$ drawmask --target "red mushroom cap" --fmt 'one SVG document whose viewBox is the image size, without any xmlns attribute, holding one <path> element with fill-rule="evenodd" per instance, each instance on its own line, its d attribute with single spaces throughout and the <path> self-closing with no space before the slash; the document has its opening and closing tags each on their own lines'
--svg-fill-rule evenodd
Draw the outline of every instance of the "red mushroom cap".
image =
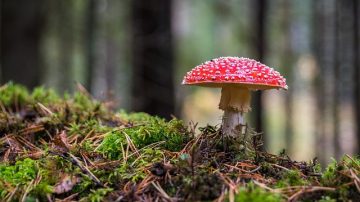
<svg viewBox="0 0 360 202">
<path fill-rule="evenodd" d="M 277 88 L 287 89 L 286 80 L 279 72 L 255 60 L 247 58 L 231 57 L 221 57 L 219 58 L 213 59 L 202 64 L 197 66 L 187 73 L 184 78 L 182 84 L 191 85 L 195 85 L 211 87 L 223 87 L 227 85 L 235 85 L 239 87 L 244 87 L 250 89 L 260 89 L 258 90 Z"/>
</svg>

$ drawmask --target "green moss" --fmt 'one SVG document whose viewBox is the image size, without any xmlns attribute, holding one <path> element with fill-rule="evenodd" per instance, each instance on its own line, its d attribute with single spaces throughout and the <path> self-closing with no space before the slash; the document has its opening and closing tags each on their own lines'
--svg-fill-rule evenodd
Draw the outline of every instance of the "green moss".
<svg viewBox="0 0 360 202">
<path fill-rule="evenodd" d="M 140 125 L 138 125 L 127 128 L 112 131 L 106 134 L 106 136 L 101 144 L 98 148 L 98 151 L 102 152 L 106 156 L 112 159 L 118 159 L 122 157 L 122 151 L 127 145 L 129 140 L 125 136 L 129 137 L 133 144 L 139 149 L 154 143 L 162 142 L 159 146 L 160 148 L 172 151 L 179 151 L 184 145 L 189 137 L 187 136 L 185 128 L 182 121 L 175 119 L 168 122 L 158 117 L 151 117 L 147 115 L 140 119 L 147 121 L 136 123 Z M 138 118 L 142 116 L 136 115 L 129 115 L 129 117 L 134 117 Z"/>
<path fill-rule="evenodd" d="M 316 201 L 318 202 L 336 202 L 337 200 L 332 198 L 328 196 L 321 196 L 323 197 L 319 200 Z"/>
<path fill-rule="evenodd" d="M 137 182 L 143 179 L 144 179 L 147 174 L 146 170 L 143 168 L 150 167 L 152 164 L 163 161 L 164 154 L 161 150 L 155 149 L 144 149 L 140 154 L 140 156 L 133 156 L 125 161 L 112 173 L 110 181 L 128 181 Z"/>
<path fill-rule="evenodd" d="M 119 117 L 128 122 L 136 123 L 139 122 L 145 122 L 149 121 L 153 118 L 152 116 L 148 114 L 143 112 L 131 113 L 127 113 L 123 110 L 120 110 L 120 112 L 118 114 Z"/>
<path fill-rule="evenodd" d="M 95 202 L 99 202 L 103 201 L 104 197 L 110 192 L 114 190 L 111 188 L 99 188 L 101 189 L 91 190 L 91 193 L 86 197 L 79 201 L 86 201 Z"/>
<path fill-rule="evenodd" d="M 123 135 L 121 131 L 112 131 L 105 134 L 105 138 L 104 139 L 97 149 L 98 150 L 95 150 L 100 152 L 108 158 L 113 159 L 118 159 L 122 158 L 122 154 L 121 156 L 123 150 L 126 146 L 127 144 L 125 136 Z"/>
<path fill-rule="evenodd" d="M 101 109 L 102 111 L 101 103 L 93 99 L 86 94 L 82 92 L 75 92 L 72 100 L 73 101 L 72 106 L 73 107 L 77 110 L 84 112 L 82 113 L 86 113 L 88 112 L 93 114 L 94 115 L 100 111 Z"/>
<path fill-rule="evenodd" d="M 302 178 L 301 173 L 300 171 L 296 170 L 288 170 L 283 173 L 281 179 L 276 183 L 276 187 L 280 188 L 284 187 L 293 186 L 301 186 L 310 184 L 306 180 Z"/>
<path fill-rule="evenodd" d="M 47 89 L 42 86 L 34 89 L 31 95 L 32 99 L 36 102 L 39 102 L 43 104 L 55 104 L 61 101 L 61 100 L 57 93 L 55 93 L 55 91 L 51 89 Z"/>
<path fill-rule="evenodd" d="M 274 202 L 285 201 L 281 196 L 281 195 L 274 193 L 266 191 L 265 190 L 255 186 L 253 183 L 250 183 L 246 185 L 248 186 L 242 187 L 240 187 L 237 194 L 235 196 L 235 201 L 238 202 L 244 202 L 242 201 L 251 202 Z"/>
<path fill-rule="evenodd" d="M 182 121 L 176 119 L 170 120 L 172 121 L 167 122 L 163 119 L 156 117 L 151 118 L 145 125 L 129 128 L 124 129 L 124 133 L 130 136 L 134 143 L 137 147 L 141 148 L 150 144 L 162 141 L 166 142 L 160 147 L 171 151 L 176 151 L 180 150 L 183 146 L 187 137 L 183 133 L 185 129 Z"/>
<path fill-rule="evenodd" d="M 0 102 L 6 109 L 0 113 L 0 158 L 8 161 L 0 163 L 0 199 L 19 201 L 27 192 L 26 201 L 45 201 L 49 195 L 54 200 L 62 200 L 69 196 L 74 196 L 76 201 L 106 201 L 121 197 L 127 201 L 134 201 L 142 197 L 152 199 L 161 197 L 161 193 L 151 182 L 159 185 L 169 196 L 188 201 L 204 201 L 215 200 L 224 194 L 230 180 L 238 186 L 242 186 L 234 196 L 235 201 L 284 201 L 283 196 L 266 190 L 251 183 L 251 179 L 262 179 L 265 185 L 278 191 L 290 186 L 314 185 L 335 188 L 335 191 L 320 191 L 303 194 L 299 200 L 340 201 L 355 201 L 360 198 L 360 194 L 354 184 L 353 174 L 359 175 L 360 159 L 347 156 L 338 162 L 334 161 L 327 167 L 321 177 L 318 176 L 320 166 L 313 162 L 292 162 L 283 151 L 279 156 L 256 151 L 255 132 L 248 130 L 248 142 L 239 142 L 235 139 L 229 140 L 220 139 L 221 135 L 217 127 L 209 126 L 200 129 L 200 135 L 191 134 L 181 120 L 173 119 L 169 121 L 144 113 L 112 112 L 101 103 L 92 99 L 88 94 L 81 92 L 70 95 L 58 96 L 53 90 L 42 87 L 36 88 L 31 94 L 22 86 L 10 83 L 0 88 Z M 73 176 L 75 181 L 71 190 L 65 193 L 57 194 L 53 193 L 55 187 L 62 183 L 64 176 Z M 60 140 L 56 137 L 64 131 L 68 137 Z M 68 145 L 70 149 L 63 152 L 57 149 Z M 288 195 L 296 193 L 295 189 L 289 191 Z M 255 143 L 254 148 L 245 143 Z M 38 150 L 42 154 L 32 156 Z M 285 166 L 281 169 L 273 164 Z M 251 149 L 247 154 L 245 148 Z M 37 105 L 41 103 L 47 108 Z M 73 160 L 75 155 L 78 161 Z M 241 156 L 245 151 L 246 155 Z M 37 160 L 32 160 L 29 156 Z"/>
<path fill-rule="evenodd" d="M 13 188 L 17 186 L 21 187 L 27 185 L 33 180 L 36 178 L 39 169 L 36 161 L 27 158 L 21 161 L 17 161 L 15 165 L 1 164 L 0 165 L 0 198 L 4 198 L 6 194 L 10 193 L 13 189 Z"/>
<path fill-rule="evenodd" d="M 37 174 L 38 170 L 37 166 L 37 162 L 31 159 L 28 158 L 21 161 L 17 161 L 15 165 L 0 164 L 0 178 L 2 182 L 4 182 L 8 183 L 12 185 L 22 185 L 27 183 L 35 178 Z"/>
<path fill-rule="evenodd" d="M 11 107 L 17 105 L 21 105 L 29 101 L 30 98 L 28 90 L 23 86 L 21 85 L 15 84 L 11 82 L 8 83 L 0 87 L 0 102 L 6 107 Z"/>
<path fill-rule="evenodd" d="M 84 174 L 80 174 L 81 176 L 81 181 L 77 184 L 74 186 L 72 191 L 75 193 L 80 193 L 80 197 L 85 196 L 89 195 L 88 194 L 87 190 L 91 189 L 93 186 L 93 182 L 88 176 Z"/>
<path fill-rule="evenodd" d="M 76 121 L 78 122 L 73 122 L 69 124 L 68 128 L 69 132 L 69 135 L 74 134 L 85 136 L 86 135 L 90 132 L 101 133 L 105 133 L 111 131 L 113 128 L 102 125 L 102 123 L 98 120 L 94 118 L 95 119 L 81 120 Z"/>
<path fill-rule="evenodd" d="M 336 184 L 337 173 L 336 173 L 338 169 L 337 161 L 334 159 L 332 159 L 332 161 L 326 168 L 321 177 L 321 183 L 326 186 L 332 186 Z"/>
</svg>

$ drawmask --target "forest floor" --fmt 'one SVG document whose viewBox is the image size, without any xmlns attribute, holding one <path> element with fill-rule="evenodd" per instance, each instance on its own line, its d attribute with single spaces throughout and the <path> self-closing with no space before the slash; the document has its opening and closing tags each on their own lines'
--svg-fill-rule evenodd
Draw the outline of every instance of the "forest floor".
<svg viewBox="0 0 360 202">
<path fill-rule="evenodd" d="M 197 134 L 195 124 L 185 125 L 182 121 L 175 118 L 169 121 L 142 113 L 115 112 L 109 109 L 112 103 L 95 101 L 82 87 L 73 95 L 59 96 L 50 89 L 37 88 L 31 93 L 21 86 L 9 83 L 0 88 L 0 201 L 260 201 L 360 201 L 360 159 L 346 155 L 339 161 L 333 161 L 323 172 L 315 159 L 310 162 L 298 162 L 291 159 L 284 153 L 275 155 L 260 151 L 261 143 L 260 136 L 249 129 L 247 133 L 249 140 L 247 150 L 235 140 L 224 139 L 219 129 L 212 126 L 201 128 Z"/>
</svg>

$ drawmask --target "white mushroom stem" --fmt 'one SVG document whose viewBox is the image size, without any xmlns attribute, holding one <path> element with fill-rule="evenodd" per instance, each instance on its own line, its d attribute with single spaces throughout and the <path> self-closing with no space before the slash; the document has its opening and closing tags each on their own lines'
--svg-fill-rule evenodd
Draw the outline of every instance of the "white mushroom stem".
<svg viewBox="0 0 360 202">
<path fill-rule="evenodd" d="M 222 88 L 221 99 L 219 105 L 219 109 L 224 110 L 224 113 L 222 127 L 223 136 L 236 138 L 237 137 L 241 137 L 242 134 L 244 134 L 245 124 L 243 115 L 251 109 L 250 106 L 251 95 L 249 89 L 237 87 L 226 86 Z"/>
</svg>

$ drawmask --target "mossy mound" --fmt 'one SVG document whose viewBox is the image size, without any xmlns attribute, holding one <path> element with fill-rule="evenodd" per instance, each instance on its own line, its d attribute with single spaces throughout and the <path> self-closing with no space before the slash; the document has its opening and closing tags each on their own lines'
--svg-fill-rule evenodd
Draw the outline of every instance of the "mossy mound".
<svg viewBox="0 0 360 202">
<path fill-rule="evenodd" d="M 41 87 L 36 89 L 31 93 L 21 86 L 9 83 L 0 88 L 0 201 L 125 201 L 236 201 L 356 201 L 360 200 L 360 159 L 346 155 L 340 162 L 333 161 L 323 173 L 315 160 L 309 163 L 292 161 L 286 154 L 274 155 L 256 150 L 260 144 L 258 135 L 248 130 L 252 150 L 242 151 L 238 141 L 223 139 L 219 129 L 211 126 L 200 128 L 200 134 L 195 134 L 195 125 L 185 126 L 183 122 L 175 118 L 169 121 L 143 113 L 114 112 L 108 109 L 107 104 L 93 100 L 83 89 L 73 95 L 60 96 L 50 90 Z"/>
</svg>

